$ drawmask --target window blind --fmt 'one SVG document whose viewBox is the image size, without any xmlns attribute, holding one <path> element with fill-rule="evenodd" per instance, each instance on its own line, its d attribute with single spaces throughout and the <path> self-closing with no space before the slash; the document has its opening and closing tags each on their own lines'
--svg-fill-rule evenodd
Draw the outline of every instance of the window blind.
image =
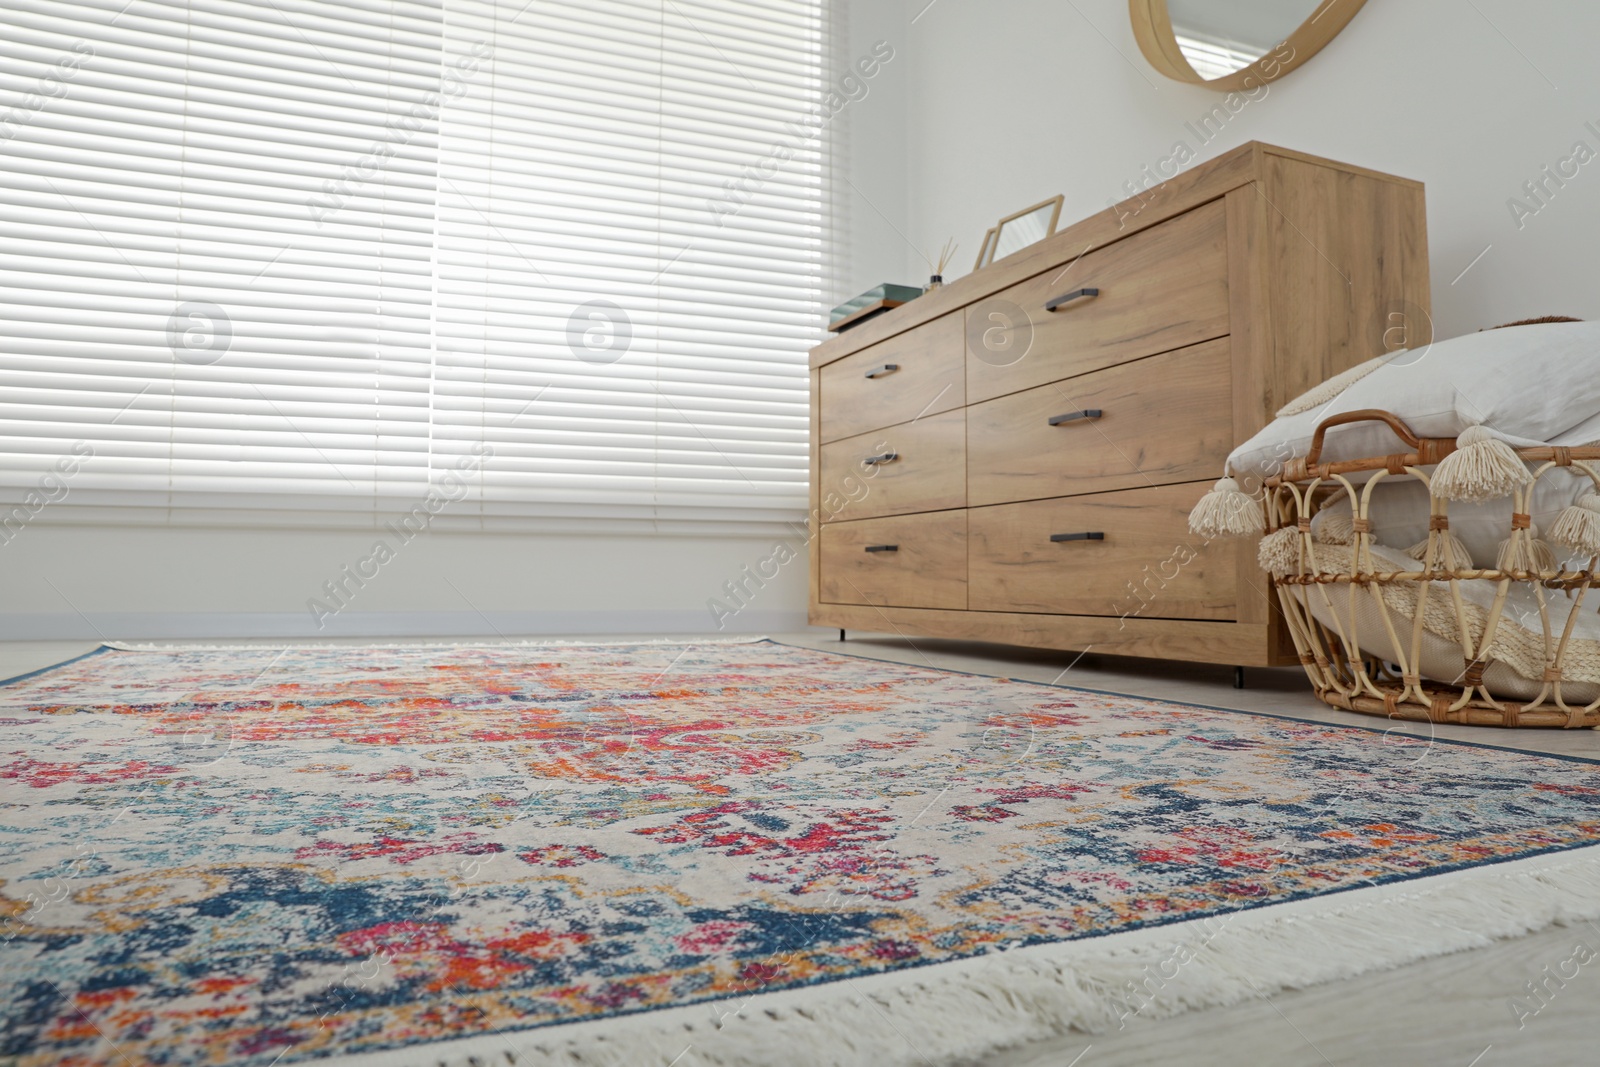
<svg viewBox="0 0 1600 1067">
<path fill-rule="evenodd" d="M 473 465 L 471 494 L 452 517 L 724 521 L 790 519 L 803 508 L 806 433 L 805 352 L 819 338 L 828 232 L 822 123 L 824 3 L 608 0 L 580 5 L 464 0 L 12 0 L 0 14 L 0 313 L 0 500 L 25 500 L 72 455 L 70 505 L 159 511 L 167 522 L 228 508 L 256 515 L 382 513 L 421 497 L 444 471 Z"/>
<path fill-rule="evenodd" d="M 350 509 L 419 491 L 428 478 L 433 226 L 437 151 L 436 117 L 426 104 L 439 85 L 441 11 L 422 0 L 332 4 L 301 0 L 11 0 L 0 14 L 8 109 L 0 112 L 0 289 L 5 338 L 0 364 L 0 484 L 11 503 L 24 499 L 63 454 L 91 450 L 70 476 L 71 504 Z"/>
<path fill-rule="evenodd" d="M 825 247 L 823 140 L 815 120 L 823 95 L 823 5 L 792 0 L 597 0 L 580 5 L 454 0 L 447 5 L 446 55 L 488 54 L 482 73 L 446 95 L 441 139 L 437 262 L 435 448 L 453 456 L 479 440 L 494 449 L 480 473 L 485 508 L 498 513 L 560 513 L 667 518 L 705 515 L 791 520 L 804 510 L 807 433 L 806 353 L 820 338 Z"/>
</svg>

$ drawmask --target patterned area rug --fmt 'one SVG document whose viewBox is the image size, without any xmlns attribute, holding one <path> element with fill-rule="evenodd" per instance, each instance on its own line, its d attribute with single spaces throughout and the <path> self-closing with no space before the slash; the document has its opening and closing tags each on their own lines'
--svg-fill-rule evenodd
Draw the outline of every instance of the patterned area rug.
<svg viewBox="0 0 1600 1067">
<path fill-rule="evenodd" d="M 1356 973 L 1539 926 L 1593 899 L 1594 860 L 1565 851 L 1600 842 L 1600 777 L 1592 763 L 876 662 L 758 641 L 748 644 L 101 652 L 0 686 L 0 893 L 4 1062 L 22 1064 L 288 1064 L 336 1056 L 377 1063 L 485 1062 L 682 1063 L 934 1062 L 1065 1028 L 1241 998 L 1253 989 Z M 1420 879 L 1422 887 L 1352 919 L 1353 890 Z M 1295 933 L 1263 906 L 1311 900 Z M 1494 886 L 1444 873 L 1500 871 Z M 1337 925 L 1312 921 L 1343 898 Z"/>
</svg>

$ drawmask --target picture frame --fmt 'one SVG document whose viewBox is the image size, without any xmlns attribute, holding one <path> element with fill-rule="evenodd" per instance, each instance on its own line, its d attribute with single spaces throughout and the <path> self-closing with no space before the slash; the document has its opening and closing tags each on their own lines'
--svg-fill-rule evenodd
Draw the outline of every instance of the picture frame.
<svg viewBox="0 0 1600 1067">
<path fill-rule="evenodd" d="M 1021 249 L 1051 236 L 1055 233 L 1064 201 L 1064 193 L 1004 217 L 987 233 L 976 270 Z"/>
<path fill-rule="evenodd" d="M 980 269 L 987 265 L 987 258 L 992 249 L 996 228 L 991 226 L 985 233 L 975 264 L 974 270 Z"/>
</svg>

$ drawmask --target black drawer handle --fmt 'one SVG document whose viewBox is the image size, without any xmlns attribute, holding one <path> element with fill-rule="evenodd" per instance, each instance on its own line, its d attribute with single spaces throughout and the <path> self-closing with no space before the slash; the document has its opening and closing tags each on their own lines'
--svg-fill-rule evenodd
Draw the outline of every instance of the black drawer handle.
<svg viewBox="0 0 1600 1067">
<path fill-rule="evenodd" d="M 869 553 L 898 552 L 898 545 L 886 544 L 884 545 L 869 545 L 865 547 L 865 551 Z"/>
<path fill-rule="evenodd" d="M 1077 300 L 1098 297 L 1100 289 L 1086 287 L 1052 299 L 1045 304 L 1045 311 L 1054 312 Z"/>
<path fill-rule="evenodd" d="M 900 369 L 898 364 L 890 363 L 886 363 L 880 366 L 866 372 L 865 377 L 869 379 L 873 379 L 881 377 Z"/>
<path fill-rule="evenodd" d="M 894 461 L 899 458 L 898 453 L 894 451 L 888 451 L 881 454 L 867 457 L 861 461 L 864 466 L 869 466 L 878 465 Z"/>
<path fill-rule="evenodd" d="M 1086 541 L 1102 541 L 1106 538 L 1104 532 L 1098 531 L 1051 534 L 1050 539 L 1051 543 Z"/>
<path fill-rule="evenodd" d="M 1101 409 L 1086 409 L 1078 411 L 1059 415 L 1049 418 L 1048 425 L 1055 426 L 1082 420 L 1095 420 L 1101 418 L 1103 413 Z"/>
</svg>

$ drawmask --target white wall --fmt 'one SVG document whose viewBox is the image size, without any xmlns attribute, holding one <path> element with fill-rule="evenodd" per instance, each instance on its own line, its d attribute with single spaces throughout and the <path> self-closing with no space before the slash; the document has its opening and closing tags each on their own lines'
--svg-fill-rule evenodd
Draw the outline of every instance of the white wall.
<svg viewBox="0 0 1600 1067">
<path fill-rule="evenodd" d="M 850 103 L 839 115 L 840 131 L 834 145 L 841 155 L 835 181 L 841 256 L 845 264 L 828 303 L 831 307 L 880 283 L 924 284 L 928 273 L 921 255 L 911 249 L 908 240 L 911 177 L 907 169 L 913 64 L 907 14 L 900 4 L 878 0 L 849 0 L 839 4 L 840 30 L 835 39 L 839 67 L 848 70 L 882 43 L 892 50 L 893 57 L 881 65 L 873 78 L 865 82 L 866 95 Z"/>
<path fill-rule="evenodd" d="M 416 537 L 360 589 L 347 582 L 347 607 L 328 617 L 307 608 L 310 599 L 334 607 L 322 586 L 371 553 L 373 531 L 56 525 L 35 521 L 0 547 L 0 639 L 289 636 L 719 632 L 734 634 L 798 629 L 804 625 L 806 566 L 803 551 L 792 563 L 766 565 L 770 579 L 748 576 L 772 558 L 775 540 L 800 548 L 803 538 L 522 535 L 435 532 Z M 731 580 L 744 586 L 737 600 L 725 590 Z M 714 598 L 726 611 L 707 608 Z"/>
<path fill-rule="evenodd" d="M 410 544 L 350 599 L 348 608 L 320 621 L 307 602 L 327 599 L 321 587 L 369 553 L 374 534 L 357 530 L 213 528 L 61 524 L 62 510 L 48 510 L 13 538 L 0 537 L 0 639 L 276 636 L 546 634 L 688 632 L 760 633 L 804 627 L 808 578 L 803 537 L 778 529 L 764 536 L 482 534 L 436 531 Z M 901 277 L 896 231 L 905 227 L 904 175 L 907 65 L 898 53 L 865 82 L 866 92 L 841 114 L 837 134 L 855 139 L 847 158 L 861 157 L 861 174 L 838 182 L 850 199 L 840 204 L 868 272 L 885 281 Z M 905 43 L 898 11 L 882 6 L 866 10 L 851 32 L 849 20 L 840 29 L 841 71 L 891 36 L 897 49 Z M 780 567 L 772 561 L 780 542 L 792 553 Z"/>
<path fill-rule="evenodd" d="M 841 298 L 883 281 L 922 282 L 925 257 L 954 235 L 962 246 L 951 278 L 969 269 L 982 232 L 1002 214 L 1064 191 L 1064 221 L 1098 210 L 1184 138 L 1206 159 L 1254 138 L 1426 181 L 1438 337 L 1545 312 L 1600 318 L 1592 251 L 1600 226 L 1600 162 L 1588 165 L 1519 229 L 1505 203 L 1582 139 L 1600 151 L 1600 75 L 1588 51 L 1600 35 L 1600 4 L 1545 2 L 1535 8 L 1498 0 L 1373 0 L 1328 49 L 1238 113 L 1214 142 L 1201 146 L 1185 127 L 1219 102 L 1218 94 L 1166 80 L 1147 68 L 1130 33 L 1124 0 L 851 0 L 839 35 L 844 64 L 888 40 L 896 53 L 841 116 L 843 215 L 850 239 L 836 294 Z M 350 633 L 532 633 L 715 630 L 707 603 L 745 568 L 771 556 L 774 538 L 596 537 L 435 533 L 411 545 L 320 632 L 305 605 L 327 580 L 366 551 L 372 535 L 354 531 L 60 526 L 40 521 L 0 548 L 0 638 Z M 805 562 L 798 558 L 750 598 L 748 609 L 725 621 L 727 633 L 799 626 L 805 606 Z M 1454 285 L 1451 281 L 1489 245 L 1491 250 Z"/>
<path fill-rule="evenodd" d="M 1444 338 L 1508 320 L 1550 313 L 1600 318 L 1593 249 L 1600 230 L 1600 159 L 1584 168 L 1519 228 L 1506 203 L 1581 140 L 1600 152 L 1600 68 L 1592 54 L 1600 33 L 1600 6 L 1583 0 L 1549 0 L 1533 5 L 1501 0 L 1372 0 L 1325 50 L 1244 108 L 1205 146 L 1185 127 L 1220 102 L 1220 94 L 1168 80 L 1148 68 L 1129 29 L 1126 0 L 919 0 L 855 0 L 856 19 L 888 26 L 905 19 L 902 74 L 909 73 L 906 160 L 892 173 L 904 176 L 908 210 L 899 279 L 881 277 L 894 255 L 880 250 L 848 272 L 856 290 L 884 280 L 917 280 L 920 255 L 954 234 L 964 247 L 957 263 L 969 270 L 981 232 L 1002 215 L 1060 192 L 1066 195 L 1062 221 L 1075 220 L 1127 195 L 1121 187 L 1184 140 L 1206 160 L 1249 140 L 1260 140 L 1422 180 L 1427 186 L 1436 337 Z M 881 166 L 870 144 L 853 161 L 858 170 Z M 1458 281 L 1451 283 L 1488 246 L 1490 250 Z"/>
</svg>

